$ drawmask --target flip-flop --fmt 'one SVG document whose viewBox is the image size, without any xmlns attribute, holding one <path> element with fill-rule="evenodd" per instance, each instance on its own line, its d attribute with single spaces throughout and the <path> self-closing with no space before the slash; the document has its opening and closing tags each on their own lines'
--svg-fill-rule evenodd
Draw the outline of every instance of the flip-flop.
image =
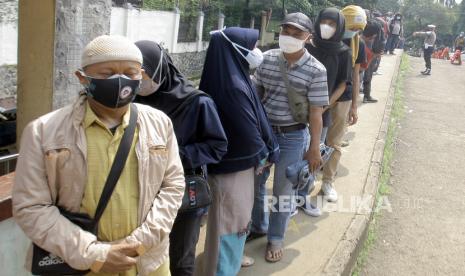
<svg viewBox="0 0 465 276">
<path fill-rule="evenodd" d="M 283 245 L 281 244 L 275 244 L 267 243 L 265 256 L 265 260 L 268 262 L 273 263 L 278 262 L 282 259 L 283 255 Z M 278 252 L 279 251 L 281 251 L 281 256 L 277 258 L 269 257 L 269 256 L 271 252 L 271 255 Z"/>
<path fill-rule="evenodd" d="M 249 267 L 255 264 L 255 260 L 251 257 L 244 255 L 243 254 L 241 265 L 241 267 Z"/>
</svg>

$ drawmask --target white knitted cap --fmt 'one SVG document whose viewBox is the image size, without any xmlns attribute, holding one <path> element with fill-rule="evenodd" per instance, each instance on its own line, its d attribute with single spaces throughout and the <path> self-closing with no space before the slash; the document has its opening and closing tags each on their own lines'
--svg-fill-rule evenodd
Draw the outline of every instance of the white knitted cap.
<svg viewBox="0 0 465 276">
<path fill-rule="evenodd" d="M 142 64 L 143 59 L 142 54 L 139 49 L 135 44 L 125 37 L 116 35 L 103 35 L 96 38 L 89 43 L 84 49 L 81 59 L 81 67 L 83 68 L 90 65 L 103 62 L 112 61 L 134 61 Z"/>
</svg>

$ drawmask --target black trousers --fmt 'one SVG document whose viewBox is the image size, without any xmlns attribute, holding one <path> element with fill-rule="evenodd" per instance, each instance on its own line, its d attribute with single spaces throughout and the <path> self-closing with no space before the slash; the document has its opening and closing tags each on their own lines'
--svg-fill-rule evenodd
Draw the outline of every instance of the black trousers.
<svg viewBox="0 0 465 276">
<path fill-rule="evenodd" d="M 178 214 L 175 220 L 170 236 L 170 246 L 169 250 L 170 260 L 170 270 L 172 276 L 190 276 L 194 275 L 195 265 L 195 257 L 196 247 L 199 237 L 201 220 L 202 216 L 197 213 Z"/>
<path fill-rule="evenodd" d="M 367 98 L 371 97 L 371 84 L 373 76 L 374 69 L 377 67 L 376 61 L 374 60 L 372 60 L 370 64 L 366 70 L 365 69 L 363 80 L 363 88 L 364 98 Z"/>
<path fill-rule="evenodd" d="M 373 60 L 374 64 L 373 72 L 377 72 L 381 62 L 381 56 L 377 56 L 379 57 L 375 57 L 377 58 Z"/>
<path fill-rule="evenodd" d="M 434 51 L 434 47 L 429 47 L 425 49 L 424 50 L 424 54 L 425 66 L 427 69 L 431 69 L 431 57 Z"/>
</svg>

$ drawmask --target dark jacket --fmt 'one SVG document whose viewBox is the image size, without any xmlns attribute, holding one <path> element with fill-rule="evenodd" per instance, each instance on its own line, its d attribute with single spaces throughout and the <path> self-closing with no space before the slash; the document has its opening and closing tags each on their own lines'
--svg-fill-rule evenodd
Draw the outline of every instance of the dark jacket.
<svg viewBox="0 0 465 276">
<path fill-rule="evenodd" d="M 211 37 L 200 84 L 200 89 L 211 96 L 218 108 L 219 115 L 228 140 L 228 151 L 219 164 L 208 165 L 209 173 L 223 174 L 241 171 L 258 166 L 266 157 L 270 162 L 274 162 L 278 159 L 279 148 L 264 110 L 250 78 L 248 63 L 226 38 L 220 33 L 214 33 Z M 258 30 L 231 27 L 222 31 L 230 40 L 247 49 L 253 50 L 258 39 Z M 246 55 L 245 50 L 242 54 Z"/>
</svg>

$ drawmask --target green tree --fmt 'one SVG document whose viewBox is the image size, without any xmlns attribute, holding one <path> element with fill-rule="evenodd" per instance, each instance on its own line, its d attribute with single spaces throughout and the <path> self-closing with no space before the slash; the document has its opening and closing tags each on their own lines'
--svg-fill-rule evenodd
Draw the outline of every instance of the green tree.
<svg viewBox="0 0 465 276">
<path fill-rule="evenodd" d="M 402 12 L 404 16 L 404 31 L 407 36 L 418 30 L 423 30 L 429 24 L 433 24 L 437 26 L 436 32 L 438 36 L 438 45 L 450 45 L 452 38 L 454 35 L 454 26 L 458 18 L 458 14 L 452 9 L 446 7 L 432 0 L 406 0 Z"/>
</svg>

